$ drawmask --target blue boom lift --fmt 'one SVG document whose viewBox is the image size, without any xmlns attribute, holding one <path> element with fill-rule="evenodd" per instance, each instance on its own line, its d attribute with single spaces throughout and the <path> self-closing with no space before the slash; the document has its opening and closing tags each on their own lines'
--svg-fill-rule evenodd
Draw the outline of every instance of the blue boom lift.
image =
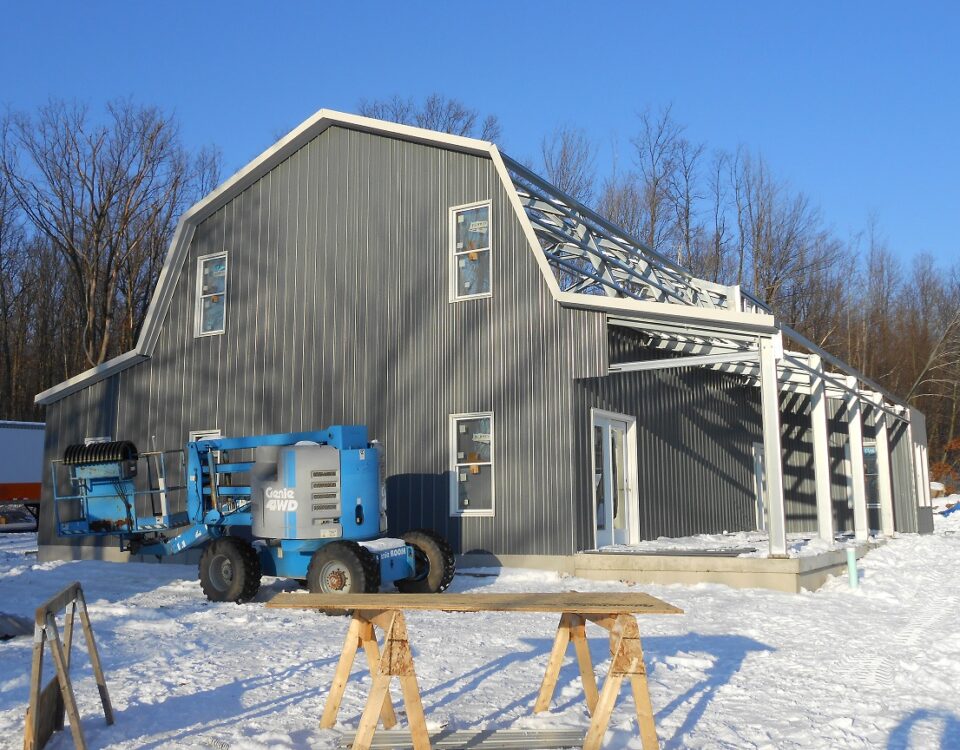
<svg viewBox="0 0 960 750">
<path fill-rule="evenodd" d="M 202 589 L 210 600 L 244 602 L 256 596 L 262 574 L 302 579 L 313 593 L 372 593 L 391 583 L 404 593 L 428 593 L 446 590 L 455 573 L 452 549 L 440 535 L 426 529 L 408 532 L 398 540 L 383 536 L 387 529 L 383 447 L 368 441 L 366 426 L 336 426 L 320 431 L 190 441 L 183 451 L 156 451 L 140 453 L 131 441 L 71 445 L 52 465 L 56 525 L 60 536 L 113 536 L 129 552 L 162 557 L 205 545 L 198 570 Z M 182 482 L 169 484 L 168 466 L 179 462 Z"/>
</svg>

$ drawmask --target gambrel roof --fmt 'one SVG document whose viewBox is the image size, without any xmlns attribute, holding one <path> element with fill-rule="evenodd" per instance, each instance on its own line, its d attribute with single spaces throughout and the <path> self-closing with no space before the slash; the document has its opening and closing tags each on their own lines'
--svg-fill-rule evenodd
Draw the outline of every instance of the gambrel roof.
<svg viewBox="0 0 960 750">
<path fill-rule="evenodd" d="M 735 286 L 727 286 L 699 279 L 553 186 L 517 162 L 500 153 L 493 143 L 322 109 L 192 207 L 180 218 L 135 348 L 37 395 L 36 403 L 49 404 L 151 357 L 197 225 L 327 128 L 336 126 L 491 158 L 553 297 L 561 305 L 604 312 L 609 324 L 643 329 L 652 345 L 685 356 L 683 366 L 709 366 L 756 377 L 758 336 L 788 337 L 872 389 L 883 392 L 879 386 L 779 322 L 768 308 Z M 781 351 L 780 363 L 786 382 L 798 372 L 797 381 L 808 379 L 801 356 Z M 849 384 L 837 379 L 837 386 L 849 390 Z M 611 371 L 630 368 L 622 364 L 611 367 Z"/>
</svg>

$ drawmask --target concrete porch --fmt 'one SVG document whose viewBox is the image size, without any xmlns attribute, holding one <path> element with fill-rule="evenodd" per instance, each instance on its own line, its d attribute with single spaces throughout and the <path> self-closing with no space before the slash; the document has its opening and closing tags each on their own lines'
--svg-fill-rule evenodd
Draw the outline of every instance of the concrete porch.
<svg viewBox="0 0 960 750">
<path fill-rule="evenodd" d="M 728 552 L 690 549 L 681 550 L 641 552 L 633 551 L 586 551 L 567 556 L 469 554 L 458 556 L 458 569 L 467 571 L 473 568 L 498 567 L 515 567 L 551 570 L 590 580 L 616 580 L 640 583 L 673 584 L 719 583 L 736 588 L 760 588 L 792 593 L 819 589 L 830 577 L 846 574 L 846 552 L 842 549 L 782 558 L 737 556 Z M 858 559 L 883 542 L 872 540 L 856 544 Z"/>
</svg>

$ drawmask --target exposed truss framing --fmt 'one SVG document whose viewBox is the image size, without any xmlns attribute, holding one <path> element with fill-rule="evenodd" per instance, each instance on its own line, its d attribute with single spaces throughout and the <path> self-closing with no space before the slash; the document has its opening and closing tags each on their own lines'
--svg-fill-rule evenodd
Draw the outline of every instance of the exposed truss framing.
<svg viewBox="0 0 960 750">
<path fill-rule="evenodd" d="M 563 292 L 614 297 L 723 310 L 744 310 L 739 289 L 698 279 L 682 267 L 644 245 L 597 214 L 563 193 L 517 162 L 503 156 L 527 217 L 531 223 L 542 250 Z M 748 303 L 752 311 L 767 311 L 750 297 Z"/>
</svg>

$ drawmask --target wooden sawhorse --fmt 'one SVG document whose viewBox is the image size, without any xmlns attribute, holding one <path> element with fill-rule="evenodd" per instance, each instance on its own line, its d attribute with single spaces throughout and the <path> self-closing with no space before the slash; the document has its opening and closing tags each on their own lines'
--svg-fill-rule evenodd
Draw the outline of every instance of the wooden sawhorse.
<svg viewBox="0 0 960 750">
<path fill-rule="evenodd" d="M 380 720 L 388 730 L 396 725 L 396 716 L 388 688 L 393 677 L 399 677 L 415 750 L 429 750 L 430 744 L 403 611 L 420 610 L 451 612 L 556 612 L 561 616 L 534 712 L 548 709 L 568 645 L 574 643 L 591 723 L 583 745 L 584 750 L 599 750 L 624 679 L 631 681 L 643 750 L 656 750 L 658 744 L 636 614 L 675 614 L 683 611 L 647 594 L 602 594 L 573 592 L 556 594 L 365 594 L 353 595 L 281 593 L 272 599 L 267 607 L 352 611 L 352 617 L 320 725 L 326 729 L 334 726 L 357 650 L 364 649 L 373 680 L 353 745 L 354 750 L 368 750 Z M 612 661 L 601 692 L 599 692 L 586 637 L 585 626 L 588 620 L 608 630 Z M 384 630 L 382 654 L 376 639 L 375 626 Z"/>
</svg>

